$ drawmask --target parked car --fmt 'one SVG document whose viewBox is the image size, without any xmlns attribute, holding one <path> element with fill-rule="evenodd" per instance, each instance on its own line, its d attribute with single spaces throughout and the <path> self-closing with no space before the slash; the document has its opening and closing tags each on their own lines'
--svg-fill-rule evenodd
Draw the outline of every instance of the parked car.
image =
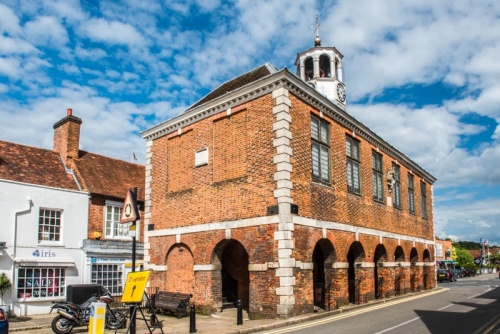
<svg viewBox="0 0 500 334">
<path fill-rule="evenodd" d="M 457 280 L 457 277 L 451 270 L 447 269 L 438 269 L 437 272 L 437 281 L 439 282 L 446 281 L 453 282 Z"/>
<path fill-rule="evenodd" d="M 471 269 L 464 269 L 464 277 L 475 277 L 475 270 Z"/>
<path fill-rule="evenodd" d="M 452 269 L 450 270 L 453 275 L 457 278 L 461 278 L 464 277 L 463 273 L 463 269 Z"/>
<path fill-rule="evenodd" d="M 9 330 L 9 327 L 8 316 L 5 311 L 1 308 L 0 309 L 0 334 L 7 334 Z"/>
</svg>

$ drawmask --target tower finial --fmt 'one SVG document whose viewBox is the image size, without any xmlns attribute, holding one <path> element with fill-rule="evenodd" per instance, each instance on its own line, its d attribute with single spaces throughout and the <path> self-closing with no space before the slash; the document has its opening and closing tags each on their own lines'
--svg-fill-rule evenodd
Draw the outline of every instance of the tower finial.
<svg viewBox="0 0 500 334">
<path fill-rule="evenodd" d="M 315 37 L 315 47 L 320 46 L 321 46 L 321 40 L 319 36 L 319 26 L 320 28 L 319 19 L 319 15 L 316 15 L 316 19 L 315 32 L 316 36 Z"/>
</svg>

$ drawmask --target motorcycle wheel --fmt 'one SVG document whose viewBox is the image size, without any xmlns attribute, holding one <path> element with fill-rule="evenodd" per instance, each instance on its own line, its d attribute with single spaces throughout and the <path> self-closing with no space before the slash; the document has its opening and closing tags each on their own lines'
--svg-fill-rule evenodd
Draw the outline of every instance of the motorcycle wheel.
<svg viewBox="0 0 500 334">
<path fill-rule="evenodd" d="M 114 330 L 122 328 L 125 326 L 125 314 L 120 310 L 116 310 L 114 311 L 108 311 L 106 312 L 105 323 L 107 329 L 111 329 Z"/>
<path fill-rule="evenodd" d="M 54 333 L 59 334 L 66 334 L 71 332 L 74 326 L 74 322 L 60 315 L 58 315 L 52 320 L 51 327 Z"/>
</svg>

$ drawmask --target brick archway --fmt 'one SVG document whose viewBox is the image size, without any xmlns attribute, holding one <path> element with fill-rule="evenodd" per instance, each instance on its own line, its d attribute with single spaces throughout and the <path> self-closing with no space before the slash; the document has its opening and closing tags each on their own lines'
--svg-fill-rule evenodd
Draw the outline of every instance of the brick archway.
<svg viewBox="0 0 500 334">
<path fill-rule="evenodd" d="M 402 262 L 406 261 L 405 260 L 405 256 L 403 248 L 401 246 L 397 246 L 394 253 L 394 260 L 397 264 L 394 271 L 394 286 L 395 296 L 400 295 L 405 292 L 405 274 L 404 267 L 402 267 Z"/>
<path fill-rule="evenodd" d="M 241 300 L 242 306 L 248 310 L 250 301 L 249 294 L 250 279 L 248 267 L 249 263 L 248 253 L 242 244 L 239 241 L 232 239 L 220 241 L 214 249 L 212 257 L 212 264 L 220 265 L 220 270 L 215 271 L 212 278 L 214 279 L 213 290 L 213 294 L 216 300 L 220 300 L 222 308 L 236 306 L 237 301 Z"/>
<path fill-rule="evenodd" d="M 374 261 L 375 265 L 374 270 L 374 279 L 375 295 L 375 299 L 384 298 L 385 294 L 384 288 L 385 280 L 387 276 L 386 270 L 383 266 L 383 262 L 387 261 L 388 258 L 386 249 L 383 244 L 378 244 L 375 250 L 374 255 Z"/>
<path fill-rule="evenodd" d="M 168 250 L 166 257 L 166 267 L 167 265 L 166 277 L 163 288 L 167 291 L 178 291 L 184 293 L 189 293 L 193 294 L 195 289 L 194 263 L 193 255 L 187 245 L 183 244 L 175 244 Z"/>
<path fill-rule="evenodd" d="M 333 263 L 336 261 L 336 253 L 333 245 L 329 239 L 320 239 L 316 244 L 312 255 L 313 269 L 313 289 L 314 297 L 313 295 L 314 305 L 322 309 L 330 310 L 332 301 L 331 294 L 334 275 Z"/>
<path fill-rule="evenodd" d="M 365 258 L 365 252 L 363 247 L 361 243 L 356 241 L 351 244 L 348 252 L 347 257 L 349 265 L 348 272 L 348 287 L 349 303 L 357 304 L 361 304 L 361 292 L 362 270 L 361 265 Z"/>
<path fill-rule="evenodd" d="M 424 290 L 426 290 L 432 288 L 433 284 L 432 285 L 434 275 L 432 271 L 433 267 L 429 264 L 431 264 L 431 255 L 428 249 L 425 249 L 423 253 L 424 268 L 423 279 L 423 285 Z"/>
<path fill-rule="evenodd" d="M 418 257 L 418 253 L 417 248 L 413 247 L 410 252 L 410 290 L 413 292 L 422 290 L 421 289 L 420 284 L 420 271 L 418 265 L 417 267 Z"/>
</svg>

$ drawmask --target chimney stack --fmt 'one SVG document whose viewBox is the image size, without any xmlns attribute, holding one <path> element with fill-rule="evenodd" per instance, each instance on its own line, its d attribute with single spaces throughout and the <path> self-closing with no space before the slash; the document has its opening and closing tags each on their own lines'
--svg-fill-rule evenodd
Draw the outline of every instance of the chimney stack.
<svg viewBox="0 0 500 334">
<path fill-rule="evenodd" d="M 54 133 L 53 150 L 61 154 L 63 160 L 66 165 L 70 164 L 72 159 L 77 159 L 79 156 L 79 151 L 80 129 L 82 123 L 81 119 L 72 115 L 72 109 L 68 108 L 67 111 L 67 116 L 53 125 Z"/>
</svg>

